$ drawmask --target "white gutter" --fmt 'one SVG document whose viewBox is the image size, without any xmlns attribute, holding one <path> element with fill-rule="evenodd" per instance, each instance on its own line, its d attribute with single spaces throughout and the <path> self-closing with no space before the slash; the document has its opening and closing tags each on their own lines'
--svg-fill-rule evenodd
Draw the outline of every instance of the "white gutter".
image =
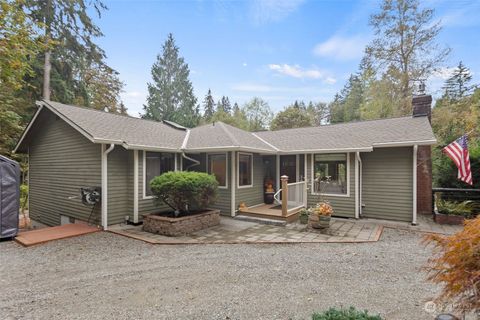
<svg viewBox="0 0 480 320">
<path fill-rule="evenodd" d="M 111 144 L 107 150 L 105 144 L 101 144 L 101 172 L 102 176 L 101 183 L 102 184 L 101 189 L 101 203 L 102 207 L 101 214 L 102 226 L 105 231 L 108 227 L 108 171 L 107 173 L 108 167 L 108 154 L 114 149 L 115 145 Z"/>
<path fill-rule="evenodd" d="M 414 145 L 413 148 L 413 212 L 412 225 L 417 225 L 417 159 L 418 145 Z"/>
<path fill-rule="evenodd" d="M 434 140 L 429 140 L 409 141 L 392 142 L 378 143 L 372 143 L 373 147 L 396 147 L 405 146 L 424 145 L 432 145 L 437 143 L 437 139 L 432 139 Z"/>
<path fill-rule="evenodd" d="M 134 179 L 133 193 L 134 191 L 133 200 L 133 221 L 135 224 L 138 223 L 138 216 L 139 210 L 138 212 L 139 202 L 139 176 L 138 172 L 139 168 L 138 163 L 138 150 L 134 150 L 134 169 L 133 167 L 134 173 Z"/>
</svg>

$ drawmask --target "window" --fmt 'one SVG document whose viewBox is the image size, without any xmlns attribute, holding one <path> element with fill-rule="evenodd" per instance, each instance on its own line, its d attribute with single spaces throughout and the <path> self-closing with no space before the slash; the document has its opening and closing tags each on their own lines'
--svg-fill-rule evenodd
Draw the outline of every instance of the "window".
<svg viewBox="0 0 480 320">
<path fill-rule="evenodd" d="M 253 172 L 252 168 L 253 164 L 253 156 L 254 155 L 250 154 L 239 153 L 238 158 L 238 186 L 241 187 L 245 187 L 252 186 Z"/>
<path fill-rule="evenodd" d="M 145 196 L 152 196 L 152 192 L 150 186 L 150 181 L 155 177 L 167 172 L 175 170 L 175 155 L 171 153 L 145 152 L 144 153 L 144 164 L 145 172 L 144 176 L 145 188 Z"/>
<path fill-rule="evenodd" d="M 348 158 L 347 154 L 314 154 L 313 177 L 314 193 L 318 193 L 336 195 L 348 195 L 348 184 L 347 180 L 348 170 Z"/>
<path fill-rule="evenodd" d="M 209 173 L 214 175 L 219 183 L 219 187 L 223 187 L 226 188 L 227 186 L 227 158 L 226 154 L 212 154 L 208 155 L 208 171 Z"/>
</svg>

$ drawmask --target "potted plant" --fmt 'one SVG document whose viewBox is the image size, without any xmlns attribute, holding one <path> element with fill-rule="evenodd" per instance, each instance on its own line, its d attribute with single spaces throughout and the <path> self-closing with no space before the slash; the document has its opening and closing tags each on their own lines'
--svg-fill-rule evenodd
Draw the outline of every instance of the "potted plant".
<svg viewBox="0 0 480 320">
<path fill-rule="evenodd" d="M 447 200 L 440 199 L 436 201 L 434 218 L 435 222 L 440 224 L 461 225 L 464 223 L 465 218 L 474 218 L 475 204 L 473 201 L 465 201 L 459 202 Z"/>
<path fill-rule="evenodd" d="M 309 213 L 307 209 L 305 209 L 305 208 L 301 210 L 299 214 L 299 222 L 302 224 L 307 224 L 308 222 L 309 217 Z"/>
<path fill-rule="evenodd" d="M 333 208 L 328 201 L 323 198 L 323 194 L 326 187 L 331 181 L 331 176 L 326 176 L 323 178 L 319 177 L 315 179 L 320 183 L 319 198 L 319 202 L 313 207 L 309 209 L 310 214 L 309 217 L 309 224 L 312 228 L 321 229 L 329 228 L 330 224 L 331 216 L 334 212 Z"/>
</svg>

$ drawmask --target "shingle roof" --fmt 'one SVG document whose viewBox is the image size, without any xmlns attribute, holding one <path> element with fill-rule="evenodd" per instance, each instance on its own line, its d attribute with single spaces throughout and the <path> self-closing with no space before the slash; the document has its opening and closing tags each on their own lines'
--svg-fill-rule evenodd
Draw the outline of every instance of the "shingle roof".
<svg viewBox="0 0 480 320">
<path fill-rule="evenodd" d="M 161 122 L 147 120 L 100 111 L 88 108 L 79 107 L 75 107 L 51 101 L 44 101 L 43 103 L 52 108 L 83 130 L 95 140 L 117 141 L 125 144 L 131 147 L 140 146 L 144 146 L 155 149 L 180 149 L 186 134 L 186 130 L 179 130 L 172 127 Z"/>
<path fill-rule="evenodd" d="M 256 150 L 270 152 L 275 152 L 276 150 L 250 132 L 245 131 L 224 123 L 222 122 L 215 122 L 215 123 L 204 125 L 191 129 L 186 146 L 186 149 L 198 150 L 203 149 L 238 149 L 254 151 Z"/>
<path fill-rule="evenodd" d="M 289 152 L 313 150 L 311 151 L 343 149 L 366 149 L 382 145 L 402 143 L 408 144 L 414 142 L 423 142 L 426 144 L 435 144 L 435 137 L 427 117 L 402 117 L 400 118 L 394 118 L 337 124 L 314 127 L 258 132 L 257 136 L 281 150 Z"/>
<path fill-rule="evenodd" d="M 394 145 L 435 144 L 436 140 L 427 117 L 406 117 L 356 122 L 301 128 L 251 133 L 221 122 L 200 126 L 189 130 L 175 124 L 152 121 L 114 114 L 87 108 L 72 106 L 50 101 L 43 101 L 39 103 L 58 115 L 83 134 L 93 142 L 122 144 L 126 149 L 142 149 L 198 152 L 212 150 L 235 150 L 265 153 L 278 153 L 345 151 L 368 151 L 375 147 Z M 24 137 L 28 132 L 30 123 L 15 149 L 20 149 Z"/>
</svg>

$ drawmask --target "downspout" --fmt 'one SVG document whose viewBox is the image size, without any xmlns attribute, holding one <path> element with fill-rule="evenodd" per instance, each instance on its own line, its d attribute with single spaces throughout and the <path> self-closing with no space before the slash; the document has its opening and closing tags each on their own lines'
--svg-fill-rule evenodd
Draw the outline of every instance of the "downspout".
<svg viewBox="0 0 480 320">
<path fill-rule="evenodd" d="M 188 169 L 195 166 L 200 165 L 200 161 L 197 160 L 187 156 L 186 155 L 183 151 L 182 154 L 182 158 L 184 158 L 193 162 L 195 163 L 191 164 L 185 168 L 185 171 L 188 171 Z"/>
<path fill-rule="evenodd" d="M 236 214 L 236 189 L 237 185 L 236 184 L 236 177 L 235 172 L 236 174 L 235 157 L 235 151 L 231 151 L 231 162 L 230 166 L 231 172 L 231 183 L 230 181 L 231 187 L 231 215 L 233 218 Z"/>
<path fill-rule="evenodd" d="M 363 181 L 363 163 L 360 154 L 360 152 L 356 152 L 358 153 L 359 169 L 359 213 L 360 217 L 362 217 L 363 211 L 363 189 L 362 185 Z"/>
<path fill-rule="evenodd" d="M 359 159 L 358 161 L 359 156 L 359 152 L 356 152 L 355 155 L 355 181 L 355 219 L 359 219 L 360 214 L 359 213 L 359 206 L 360 208 L 359 201 L 359 196 L 360 192 L 359 187 Z"/>
<path fill-rule="evenodd" d="M 199 165 L 200 165 L 200 161 L 197 160 L 187 156 L 183 150 L 185 150 L 187 145 L 190 134 L 190 130 L 188 129 L 187 128 L 186 134 L 181 147 L 182 153 L 182 171 L 183 169 L 183 158 L 184 158 L 193 162 L 193 164 L 191 164 L 185 168 L 185 172 L 186 171 L 192 167 Z"/>
<path fill-rule="evenodd" d="M 133 221 L 135 224 L 138 223 L 139 219 L 139 210 L 138 212 L 139 204 L 139 175 L 138 173 L 139 169 L 138 154 L 138 150 L 135 149 L 133 152 L 134 152 L 134 179 L 133 193 L 134 191 L 133 200 Z"/>
<path fill-rule="evenodd" d="M 107 230 L 108 226 L 108 171 L 107 173 L 108 167 L 108 154 L 113 150 L 115 146 L 114 144 L 110 144 L 110 146 L 107 150 L 105 144 L 102 144 L 101 163 L 101 169 L 102 177 L 101 181 L 102 187 L 101 185 L 101 190 L 102 196 L 101 194 L 102 210 L 101 214 L 102 216 L 102 226 L 104 230 Z"/>
<path fill-rule="evenodd" d="M 413 211 L 412 225 L 417 225 L 417 159 L 418 145 L 414 145 L 413 148 L 413 209 L 412 207 Z"/>
</svg>

